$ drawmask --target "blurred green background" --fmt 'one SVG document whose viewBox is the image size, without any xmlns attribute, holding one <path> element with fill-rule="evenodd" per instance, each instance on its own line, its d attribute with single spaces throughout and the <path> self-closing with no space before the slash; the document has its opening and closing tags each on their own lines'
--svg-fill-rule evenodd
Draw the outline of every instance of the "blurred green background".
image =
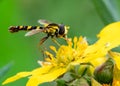
<svg viewBox="0 0 120 86">
<path fill-rule="evenodd" d="M 9 26 L 28 25 L 40 25 L 36 22 L 40 19 L 44 19 L 52 21 L 56 23 L 62 23 L 70 26 L 68 37 L 72 37 L 73 38 L 75 36 L 79 37 L 80 35 L 88 37 L 87 38 L 90 43 L 94 43 L 97 38 L 96 37 L 96 33 L 97 35 L 104 25 L 105 27 L 104 23 L 96 10 L 96 8 L 93 3 L 93 0 L 0 0 L 0 69 L 2 72 L 2 68 L 8 63 L 13 64 L 9 71 L 3 76 L 4 73 L 0 75 L 0 85 L 7 78 L 11 76 L 16 74 L 17 72 L 24 71 L 30 71 L 39 66 L 37 62 L 38 60 L 43 59 L 43 55 L 37 46 L 41 38 L 45 36 L 47 34 L 40 33 L 42 34 L 37 34 L 33 36 L 29 37 L 24 37 L 25 31 L 13 34 L 7 31 Z M 110 9 L 112 9 L 113 14 L 117 14 L 113 12 L 117 12 L 118 17 L 115 15 L 117 19 L 118 20 L 119 20 L 118 16 L 120 16 L 120 0 L 103 0 Z M 28 79 L 24 78 L 12 83 L 5 85 L 6 86 L 25 86 L 26 83 Z M 48 39 L 44 44 L 43 46 L 47 48 L 51 45 L 57 45 L 52 42 L 52 40 Z M 56 39 L 58 40 L 58 42 L 65 44 L 64 40 L 60 39 Z M 112 3 L 113 7 L 109 6 L 108 2 Z M 6 71 L 8 67 L 10 66 L 6 66 Z M 49 86 L 46 84 L 44 84 L 44 86 Z M 100 8 L 103 9 L 105 8 Z"/>
</svg>

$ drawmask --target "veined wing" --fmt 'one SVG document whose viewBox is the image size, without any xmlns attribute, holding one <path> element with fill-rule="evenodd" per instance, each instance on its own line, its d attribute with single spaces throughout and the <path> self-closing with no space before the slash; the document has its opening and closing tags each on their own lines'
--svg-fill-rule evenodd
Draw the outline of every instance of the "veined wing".
<svg viewBox="0 0 120 86">
<path fill-rule="evenodd" d="M 43 29 L 34 29 L 36 30 L 32 30 L 26 33 L 25 36 L 30 36 L 38 33 L 43 32 Z"/>
<path fill-rule="evenodd" d="M 51 22 L 47 20 L 41 19 L 37 21 L 39 22 L 38 23 L 44 26 L 46 26 L 52 23 L 53 22 Z"/>
</svg>

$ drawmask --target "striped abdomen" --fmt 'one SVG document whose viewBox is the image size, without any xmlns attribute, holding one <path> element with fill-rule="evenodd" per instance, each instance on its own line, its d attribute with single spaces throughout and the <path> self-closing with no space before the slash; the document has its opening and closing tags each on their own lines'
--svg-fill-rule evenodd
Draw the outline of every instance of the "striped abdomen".
<svg viewBox="0 0 120 86">
<path fill-rule="evenodd" d="M 9 29 L 9 31 L 13 33 L 13 32 L 17 32 L 21 30 L 26 31 L 28 31 L 36 29 L 43 29 L 43 27 L 37 26 L 11 26 Z"/>
</svg>

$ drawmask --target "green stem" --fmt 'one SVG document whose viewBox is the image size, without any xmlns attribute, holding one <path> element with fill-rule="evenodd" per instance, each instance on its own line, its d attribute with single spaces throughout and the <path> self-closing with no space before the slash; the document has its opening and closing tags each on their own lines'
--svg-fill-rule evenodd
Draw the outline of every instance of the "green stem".
<svg viewBox="0 0 120 86">
<path fill-rule="evenodd" d="M 111 4 L 113 3 L 108 0 L 106 2 L 103 0 L 92 0 L 93 3 L 99 16 L 105 25 L 106 25 L 113 22 L 117 21 L 118 17 L 117 19 L 117 13 L 115 12 L 115 8 L 113 4 Z"/>
</svg>

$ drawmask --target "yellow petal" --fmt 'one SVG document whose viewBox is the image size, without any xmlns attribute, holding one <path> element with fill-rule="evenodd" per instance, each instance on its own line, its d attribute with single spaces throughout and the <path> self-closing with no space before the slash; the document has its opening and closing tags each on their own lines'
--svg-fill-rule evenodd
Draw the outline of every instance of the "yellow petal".
<svg viewBox="0 0 120 86">
<path fill-rule="evenodd" d="M 106 45 L 106 49 L 109 50 L 113 48 L 118 46 L 119 44 L 120 46 L 120 22 L 117 22 L 110 24 L 104 28 L 103 29 L 100 33 L 99 35 L 98 33 L 98 37 L 101 39 L 97 42 L 104 43 L 102 44 Z"/>
<path fill-rule="evenodd" d="M 9 78 L 2 83 L 3 85 L 17 80 L 24 77 L 31 75 L 31 72 L 19 72 L 21 73 L 17 73 L 16 75 Z"/>
<path fill-rule="evenodd" d="M 110 51 L 109 53 L 113 58 L 118 69 L 120 69 L 120 53 Z"/>
<path fill-rule="evenodd" d="M 34 75 L 41 75 L 48 72 L 53 66 L 45 66 L 35 69 L 31 72 L 33 76 Z"/>
<path fill-rule="evenodd" d="M 101 58 L 97 58 L 89 61 L 91 63 L 92 63 L 93 66 L 96 67 L 100 65 L 106 61 L 108 59 L 105 57 L 99 57 Z"/>
<path fill-rule="evenodd" d="M 116 47 L 120 45 L 120 22 L 116 22 L 111 24 L 110 24 L 107 26 L 103 28 L 103 31 L 102 29 L 99 35 L 98 33 L 99 40 L 94 44 L 88 47 L 85 52 L 84 55 L 87 57 L 95 56 L 96 57 L 102 57 L 107 54 L 107 52 L 111 49 Z"/>
<path fill-rule="evenodd" d="M 42 83 L 46 82 L 50 82 L 54 80 L 58 77 L 66 72 L 66 68 L 57 68 L 59 69 L 53 68 L 55 69 L 51 69 L 53 70 L 48 73 L 38 76 L 31 76 L 29 80 L 30 81 L 28 81 L 26 86 L 37 86 Z"/>
</svg>

